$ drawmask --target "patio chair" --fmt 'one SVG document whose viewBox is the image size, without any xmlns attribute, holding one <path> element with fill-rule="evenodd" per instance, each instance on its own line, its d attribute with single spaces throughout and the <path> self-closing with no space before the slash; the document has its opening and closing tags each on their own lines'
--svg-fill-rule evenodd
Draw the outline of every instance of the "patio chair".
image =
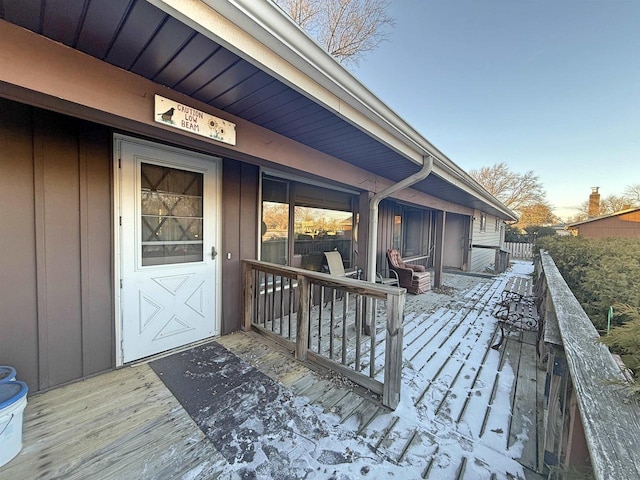
<svg viewBox="0 0 640 480">
<path fill-rule="evenodd" d="M 361 271 L 362 270 L 358 269 L 351 271 L 345 271 L 343 262 L 342 257 L 339 251 L 335 250 L 334 251 L 324 252 L 328 268 L 329 274 L 336 276 L 357 278 L 359 279 Z"/>
<path fill-rule="evenodd" d="M 386 251 L 389 269 L 397 273 L 400 287 L 406 288 L 409 293 L 416 294 L 423 293 L 431 289 L 430 273 L 425 270 L 425 266 L 405 264 L 402 259 L 399 252 L 393 248 Z"/>
<path fill-rule="evenodd" d="M 345 271 L 343 262 L 342 257 L 339 251 L 335 250 L 334 251 L 324 252 L 327 264 L 328 272 L 329 274 L 334 276 L 354 278 L 359 279 L 361 274 L 361 269 L 357 269 L 352 271 Z M 342 298 L 342 292 L 337 293 L 337 298 Z M 329 303 L 330 299 L 325 302 L 325 306 Z"/>
<path fill-rule="evenodd" d="M 393 270 L 386 269 L 376 273 L 376 283 L 389 286 L 394 286 L 399 287 L 399 278 L 397 273 Z"/>
</svg>

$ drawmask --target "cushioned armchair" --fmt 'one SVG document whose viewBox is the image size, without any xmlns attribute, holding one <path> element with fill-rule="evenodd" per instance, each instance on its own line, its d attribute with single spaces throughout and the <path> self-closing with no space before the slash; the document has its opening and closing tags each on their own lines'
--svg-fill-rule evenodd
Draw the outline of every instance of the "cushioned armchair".
<svg viewBox="0 0 640 480">
<path fill-rule="evenodd" d="M 430 275 L 422 265 L 412 265 L 404 263 L 398 251 L 390 248 L 387 252 L 387 257 L 389 269 L 397 273 L 400 287 L 406 288 L 409 293 L 418 294 L 428 291 L 431 287 Z"/>
</svg>

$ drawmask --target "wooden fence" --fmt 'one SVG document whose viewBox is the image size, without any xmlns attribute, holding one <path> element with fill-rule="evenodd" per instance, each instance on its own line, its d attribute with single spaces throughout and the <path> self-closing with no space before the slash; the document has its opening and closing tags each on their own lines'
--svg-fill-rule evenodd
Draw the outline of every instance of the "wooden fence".
<svg viewBox="0 0 640 480">
<path fill-rule="evenodd" d="M 400 400 L 401 371 L 402 367 L 403 314 L 406 289 L 384 286 L 353 279 L 257 261 L 245 260 L 243 264 L 244 290 L 244 311 L 243 326 L 244 330 L 255 329 L 291 349 L 299 360 L 314 362 L 338 372 L 358 384 L 382 396 L 383 404 L 395 410 Z"/>
<path fill-rule="evenodd" d="M 551 469 L 584 476 L 579 478 L 613 479 L 640 478 L 640 401 L 629 398 L 622 387 L 627 380 L 607 347 L 597 341 L 598 333 L 562 277 L 550 256 L 543 251 L 536 261 L 536 294 L 541 320 L 540 340 L 543 356 L 547 361 L 547 378 L 545 392 L 544 431 L 544 461 Z"/>
<path fill-rule="evenodd" d="M 506 242 L 504 244 L 504 249 L 510 252 L 511 258 L 530 259 L 534 258 L 533 257 L 533 243 Z"/>
</svg>

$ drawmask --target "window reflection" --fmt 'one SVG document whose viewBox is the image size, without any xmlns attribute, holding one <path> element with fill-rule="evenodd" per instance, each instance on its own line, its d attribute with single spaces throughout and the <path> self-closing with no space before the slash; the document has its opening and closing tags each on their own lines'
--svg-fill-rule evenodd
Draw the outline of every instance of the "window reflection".
<svg viewBox="0 0 640 480">
<path fill-rule="evenodd" d="M 334 250 L 341 252 L 346 268 L 355 267 L 354 203 L 354 196 L 345 193 L 285 180 L 264 176 L 262 184 L 262 213 L 261 260 L 284 265 L 289 265 L 322 272 L 324 268 L 324 252 Z"/>
<path fill-rule="evenodd" d="M 319 208 L 296 206 L 294 216 L 294 231 L 295 235 L 294 244 L 294 255 L 299 255 L 302 268 L 318 271 L 322 271 L 324 263 L 324 252 L 335 250 L 340 252 L 347 269 L 351 267 L 352 234 L 353 230 L 353 214 L 349 212 Z"/>
</svg>

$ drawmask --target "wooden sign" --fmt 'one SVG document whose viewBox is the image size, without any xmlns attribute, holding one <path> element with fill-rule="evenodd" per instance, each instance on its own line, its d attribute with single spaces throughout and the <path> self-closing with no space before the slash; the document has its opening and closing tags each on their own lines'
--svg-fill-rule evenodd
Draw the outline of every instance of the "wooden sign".
<svg viewBox="0 0 640 480">
<path fill-rule="evenodd" d="M 180 103 L 171 100 L 155 94 L 154 121 L 165 124 L 175 128 L 218 141 L 232 145 L 236 145 L 236 137 L 235 124 Z"/>
</svg>

